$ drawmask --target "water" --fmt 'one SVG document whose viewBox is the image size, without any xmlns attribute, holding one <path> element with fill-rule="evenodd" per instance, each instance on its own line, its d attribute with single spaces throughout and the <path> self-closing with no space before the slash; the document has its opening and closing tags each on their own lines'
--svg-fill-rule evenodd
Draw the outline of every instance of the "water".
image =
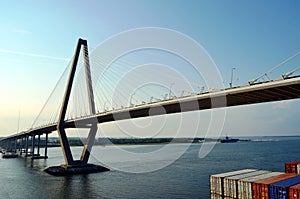
<svg viewBox="0 0 300 199">
<path fill-rule="evenodd" d="M 277 140 L 272 142 L 244 142 L 229 144 L 216 144 L 213 150 L 204 159 L 199 159 L 199 152 L 201 144 L 192 144 L 183 155 L 171 165 L 153 172 L 141 173 L 128 173 L 117 170 L 101 173 L 63 177 L 53 177 L 42 171 L 47 167 L 63 163 L 62 154 L 60 148 L 49 148 L 49 160 L 34 160 L 21 158 L 13 159 L 0 159 L 0 198 L 209 198 L 209 175 L 224 172 L 247 168 L 261 169 L 275 171 L 284 171 L 284 163 L 290 161 L 300 160 L 300 137 L 290 137 L 280 138 L 267 138 L 267 140 Z M 98 164 L 100 160 L 111 167 L 123 170 L 139 171 L 150 169 L 164 162 L 169 163 L 170 157 L 176 157 L 176 151 L 179 151 L 187 146 L 182 144 L 173 144 L 167 151 L 171 156 L 159 156 L 146 159 L 138 159 L 134 161 L 126 156 L 118 156 L 119 151 L 114 147 L 103 147 L 97 146 L 93 148 L 93 156 L 90 161 Z M 161 145 L 148 145 L 146 146 L 121 146 L 122 150 L 136 154 L 148 153 L 164 147 Z M 79 154 L 81 148 L 72 148 L 73 152 Z"/>
</svg>

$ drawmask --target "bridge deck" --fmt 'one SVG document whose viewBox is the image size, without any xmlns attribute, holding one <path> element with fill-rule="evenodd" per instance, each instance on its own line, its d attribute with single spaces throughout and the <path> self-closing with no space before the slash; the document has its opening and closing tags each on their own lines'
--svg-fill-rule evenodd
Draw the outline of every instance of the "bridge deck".
<svg viewBox="0 0 300 199">
<path fill-rule="evenodd" d="M 231 88 L 223 90 L 211 92 L 174 99 L 151 103 L 128 108 L 101 113 L 94 115 L 67 121 L 65 125 L 68 128 L 84 128 L 96 120 L 100 123 L 121 120 L 158 115 L 169 114 L 191 111 L 210 109 L 215 108 L 228 107 L 242 105 L 256 104 L 259 103 L 286 100 L 300 98 L 300 76 L 287 79 L 265 82 L 257 84 Z M 7 137 L 2 140 L 13 138 L 23 137 L 26 135 L 49 133 L 57 130 L 57 124 L 51 124 L 49 125 L 40 127 Z"/>
</svg>

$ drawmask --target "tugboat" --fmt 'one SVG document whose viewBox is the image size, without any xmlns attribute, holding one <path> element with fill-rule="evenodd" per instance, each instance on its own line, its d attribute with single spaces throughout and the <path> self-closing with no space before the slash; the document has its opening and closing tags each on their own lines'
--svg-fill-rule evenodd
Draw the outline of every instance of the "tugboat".
<svg viewBox="0 0 300 199">
<path fill-rule="evenodd" d="M 234 143 L 239 141 L 239 139 L 237 139 L 229 138 L 227 135 L 224 140 L 223 138 L 220 142 L 223 143 Z"/>
</svg>

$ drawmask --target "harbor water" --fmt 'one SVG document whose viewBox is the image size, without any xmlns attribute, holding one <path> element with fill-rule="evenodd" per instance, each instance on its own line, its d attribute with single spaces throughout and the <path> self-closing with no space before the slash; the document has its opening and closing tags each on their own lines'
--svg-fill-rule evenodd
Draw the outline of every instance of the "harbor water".
<svg viewBox="0 0 300 199">
<path fill-rule="evenodd" d="M 0 198 L 201 198 L 210 198 L 209 181 L 209 175 L 248 168 L 255 169 L 284 172 L 285 168 L 285 162 L 300 160 L 300 137 L 259 137 L 257 138 L 251 138 L 254 142 L 221 143 L 217 143 L 209 154 L 203 158 L 199 158 L 199 150 L 203 144 L 191 144 L 188 148 L 188 144 L 173 144 L 169 145 L 163 156 L 152 156 L 148 158 L 139 158 L 134 160 L 129 156 L 136 154 L 151 154 L 151 152 L 159 151 L 165 145 L 161 145 L 101 146 L 96 146 L 93 148 L 92 155 L 90 162 L 98 164 L 103 164 L 113 169 L 108 172 L 61 177 L 55 177 L 49 175 L 43 171 L 46 167 L 58 165 L 64 163 L 62 153 L 60 148 L 50 148 L 48 152 L 49 159 L 45 160 L 41 159 L 32 161 L 30 158 L 25 159 L 21 157 L 14 159 L 0 159 Z M 80 155 L 81 147 L 74 147 L 72 150 L 74 154 Z M 172 159 L 177 153 L 187 149 L 180 158 Z M 127 156 L 120 152 L 120 149 L 131 154 Z"/>
</svg>

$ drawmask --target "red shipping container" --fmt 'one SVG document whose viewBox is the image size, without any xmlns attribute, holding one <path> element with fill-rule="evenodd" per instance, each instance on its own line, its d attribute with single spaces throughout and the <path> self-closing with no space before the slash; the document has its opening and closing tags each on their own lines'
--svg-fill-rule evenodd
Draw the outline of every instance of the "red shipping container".
<svg viewBox="0 0 300 199">
<path fill-rule="evenodd" d="M 285 163 L 285 172 L 288 173 L 292 173 L 297 174 L 297 165 L 300 164 L 300 161 L 294 161 L 296 162 L 291 162 Z"/>
<path fill-rule="evenodd" d="M 289 188 L 289 198 L 292 199 L 300 199 L 300 184 L 296 184 L 298 185 L 295 185 Z"/>
<path fill-rule="evenodd" d="M 277 176 L 260 180 L 254 182 L 252 187 L 253 195 L 253 199 L 268 199 L 269 197 L 269 188 L 268 190 L 269 185 L 274 183 L 280 181 L 297 176 L 298 175 L 294 174 L 286 173 L 288 174 L 284 174 Z"/>
</svg>

